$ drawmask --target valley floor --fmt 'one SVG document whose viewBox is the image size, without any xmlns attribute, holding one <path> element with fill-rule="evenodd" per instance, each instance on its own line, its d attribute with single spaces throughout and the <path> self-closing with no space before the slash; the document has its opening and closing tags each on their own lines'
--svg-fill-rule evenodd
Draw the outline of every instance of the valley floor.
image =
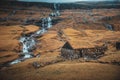
<svg viewBox="0 0 120 80">
<path fill-rule="evenodd" d="M 41 36 L 36 38 L 37 40 L 37 47 L 34 51 L 34 56 L 38 55 L 39 54 L 41 56 L 28 59 L 20 63 L 13 65 L 8 65 L 6 64 L 18 58 L 22 48 L 22 44 L 19 41 L 20 37 L 24 34 L 30 34 L 34 32 L 39 30 L 41 27 L 37 25 L 37 24 L 41 18 L 46 17 L 53 11 L 50 9 L 33 6 L 28 8 L 24 7 L 16 6 L 16 9 L 11 8 L 7 6 L 8 7 L 0 8 L 0 80 L 120 80 L 119 73 L 120 75 L 120 50 L 117 50 L 115 46 L 116 41 L 120 42 L 120 36 L 119 38 L 120 32 L 120 9 L 94 9 L 88 10 L 84 9 L 68 10 L 62 10 L 61 12 L 61 16 L 52 19 L 54 20 L 53 27 L 49 29 L 46 33 Z M 102 42 L 107 42 L 109 47 L 108 48 L 108 49 L 103 56 L 96 60 L 85 61 L 83 58 L 72 60 L 66 60 L 62 58 L 61 59 L 60 53 L 61 55 L 61 49 L 65 43 L 65 42 L 70 39 L 79 40 L 84 40 L 85 42 L 98 41 L 98 44 Z M 106 28 L 104 24 L 108 24 L 112 25 L 113 29 L 112 31 Z M 37 67 L 33 64 L 36 63 L 41 67 Z M 82 41 L 81 44 L 83 44 Z"/>
</svg>

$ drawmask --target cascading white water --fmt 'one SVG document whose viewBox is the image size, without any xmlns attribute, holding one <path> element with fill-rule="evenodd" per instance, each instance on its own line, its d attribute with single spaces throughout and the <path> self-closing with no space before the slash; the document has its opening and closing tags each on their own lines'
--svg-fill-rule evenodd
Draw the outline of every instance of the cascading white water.
<svg viewBox="0 0 120 80">
<path fill-rule="evenodd" d="M 11 65 L 16 64 L 25 60 L 26 59 L 34 57 L 32 52 L 34 49 L 35 47 L 36 49 L 36 42 L 35 37 L 39 36 L 45 33 L 46 32 L 48 31 L 46 30 L 52 27 L 52 21 L 51 17 L 46 17 L 48 18 L 42 18 L 41 27 L 42 28 L 29 36 L 24 36 L 20 38 L 19 42 L 22 43 L 23 47 L 22 48 L 22 54 L 21 52 L 22 55 L 23 56 L 9 63 Z M 58 4 L 54 4 L 55 13 L 52 14 L 56 15 L 53 17 L 60 16 L 60 13 L 58 9 L 60 5 Z"/>
<path fill-rule="evenodd" d="M 29 53 L 29 50 L 32 50 L 33 47 L 35 47 L 36 43 L 34 38 L 32 37 L 22 37 L 20 40 L 20 41 L 23 45 L 23 49 L 22 50 L 23 53 Z M 23 39 L 22 40 L 22 38 L 23 38 Z"/>
<path fill-rule="evenodd" d="M 48 19 L 48 28 L 52 27 L 52 20 L 49 16 L 47 19 Z"/>
<path fill-rule="evenodd" d="M 60 4 L 56 4 L 55 2 L 54 7 L 56 16 L 60 16 L 60 14 L 59 10 Z"/>
<path fill-rule="evenodd" d="M 52 21 L 51 17 L 46 17 L 48 18 L 43 18 L 42 21 L 42 29 L 41 29 L 36 32 L 32 34 L 30 35 L 32 36 L 24 36 L 20 38 L 19 42 L 22 43 L 23 47 L 22 48 L 22 53 L 21 53 L 23 56 L 11 62 L 10 61 L 10 65 L 12 65 L 20 62 L 26 60 L 24 59 L 32 58 L 33 57 L 32 52 L 33 50 L 36 46 L 36 42 L 35 37 L 39 36 L 45 33 L 46 31 L 47 33 L 47 29 L 51 27 L 52 27 Z"/>
<path fill-rule="evenodd" d="M 58 3 L 54 3 L 54 12 L 50 14 L 52 17 L 60 16 L 60 14 L 59 10 L 60 4 Z"/>
<path fill-rule="evenodd" d="M 21 37 L 19 41 L 21 42 L 23 46 L 22 51 L 22 53 L 21 53 L 23 56 L 15 60 L 10 63 L 11 65 L 14 64 L 18 63 L 26 59 L 34 57 L 31 55 L 31 54 L 30 50 L 34 50 L 33 49 L 36 45 L 35 39 L 34 38 L 30 36 L 31 37 Z"/>
<path fill-rule="evenodd" d="M 57 10 L 57 7 L 55 2 L 54 5 L 54 9 Z"/>
</svg>

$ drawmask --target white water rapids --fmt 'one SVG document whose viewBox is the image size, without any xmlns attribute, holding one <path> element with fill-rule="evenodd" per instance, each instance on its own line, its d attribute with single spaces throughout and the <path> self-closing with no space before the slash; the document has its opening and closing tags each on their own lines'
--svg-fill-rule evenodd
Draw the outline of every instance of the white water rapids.
<svg viewBox="0 0 120 80">
<path fill-rule="evenodd" d="M 22 42 L 22 52 L 20 54 L 21 56 L 17 59 L 9 63 L 11 65 L 18 63 L 30 58 L 34 57 L 33 52 L 33 51 L 36 47 L 36 41 L 35 37 L 37 37 L 45 33 L 45 31 L 46 33 L 48 29 L 52 27 L 52 19 L 50 16 L 46 18 L 42 18 L 41 21 L 43 21 L 39 24 L 41 24 L 41 29 L 37 31 L 29 36 L 22 36 L 19 41 L 21 44 Z M 59 10 L 58 9 L 60 5 L 58 4 L 54 4 L 54 6 L 55 12 L 53 13 L 57 16 L 51 16 L 53 17 L 60 16 Z"/>
<path fill-rule="evenodd" d="M 41 29 L 29 36 L 24 36 L 20 38 L 19 42 L 22 43 L 23 48 L 22 46 L 22 52 L 19 54 L 23 55 L 23 56 L 11 62 L 10 61 L 10 65 L 12 65 L 23 61 L 30 58 L 34 57 L 32 52 L 36 46 L 36 42 L 35 37 L 39 36 L 45 33 L 46 31 L 47 33 L 47 29 L 52 27 L 52 21 L 51 17 L 46 17 L 48 18 L 43 18 L 42 21 L 42 29 Z"/>
</svg>

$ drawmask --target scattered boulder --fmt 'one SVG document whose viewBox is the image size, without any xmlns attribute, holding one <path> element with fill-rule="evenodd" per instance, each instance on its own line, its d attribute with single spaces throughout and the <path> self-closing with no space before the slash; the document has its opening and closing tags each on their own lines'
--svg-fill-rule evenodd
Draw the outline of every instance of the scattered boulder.
<svg viewBox="0 0 120 80">
<path fill-rule="evenodd" d="M 33 62 L 32 64 L 35 69 L 40 68 L 42 66 L 37 62 Z"/>
</svg>

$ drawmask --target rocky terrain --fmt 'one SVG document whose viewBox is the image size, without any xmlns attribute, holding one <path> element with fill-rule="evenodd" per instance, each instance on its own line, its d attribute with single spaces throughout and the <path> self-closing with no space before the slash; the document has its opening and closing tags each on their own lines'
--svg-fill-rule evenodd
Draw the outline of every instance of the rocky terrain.
<svg viewBox="0 0 120 80">
<path fill-rule="evenodd" d="M 37 5 L 30 6 L 30 4 L 27 5 L 29 6 L 19 5 L 13 5 L 9 4 L 9 6 L 7 5 L 1 5 L 0 8 L 0 80 L 36 80 L 90 80 L 107 80 L 105 79 L 112 80 L 120 80 L 119 73 L 120 75 L 120 47 L 117 47 L 117 45 L 120 45 L 120 9 L 118 8 L 114 8 L 82 9 L 83 8 L 71 9 L 66 8 L 60 10 L 61 15 L 56 17 L 52 17 L 52 27 L 48 29 L 45 33 L 39 36 L 35 37 L 36 41 L 36 49 L 33 50 L 33 56 L 35 57 L 28 59 L 24 60 L 21 62 L 13 65 L 9 65 L 9 63 L 17 59 L 21 56 L 20 54 L 22 51 L 22 47 L 23 47 L 22 43 L 19 42 L 20 38 L 24 35 L 28 36 L 36 32 L 37 31 L 42 29 L 41 24 L 40 26 L 41 20 L 40 22 L 41 18 L 48 17 L 51 12 L 55 11 L 51 8 L 45 7 L 46 6 L 42 7 Z M 61 49 L 65 43 L 70 40 L 74 41 L 74 45 L 80 44 L 80 46 L 85 48 L 92 47 L 94 46 L 92 45 L 100 45 L 104 42 L 106 44 L 108 48 L 102 56 L 98 59 L 87 60 L 87 61 L 82 58 L 71 60 L 65 59 L 61 57 Z"/>
</svg>

